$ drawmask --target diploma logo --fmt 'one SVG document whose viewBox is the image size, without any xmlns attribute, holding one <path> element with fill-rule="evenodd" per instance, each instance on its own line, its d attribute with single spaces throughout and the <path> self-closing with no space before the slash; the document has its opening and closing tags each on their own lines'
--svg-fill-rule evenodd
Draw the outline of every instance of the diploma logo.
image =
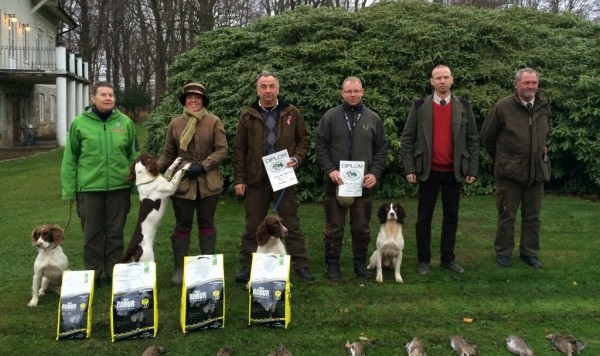
<svg viewBox="0 0 600 356">
<path fill-rule="evenodd" d="M 278 172 L 284 169 L 285 168 L 285 164 L 281 161 L 274 161 L 270 166 L 270 170 L 273 172 Z"/>
<path fill-rule="evenodd" d="M 344 178 L 348 180 L 349 181 L 354 181 L 358 179 L 360 175 L 358 170 L 356 169 L 348 169 L 344 174 Z"/>
</svg>

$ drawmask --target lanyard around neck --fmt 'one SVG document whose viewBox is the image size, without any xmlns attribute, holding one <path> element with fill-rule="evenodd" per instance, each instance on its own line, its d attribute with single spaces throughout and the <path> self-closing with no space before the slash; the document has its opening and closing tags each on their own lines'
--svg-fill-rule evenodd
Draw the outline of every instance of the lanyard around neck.
<svg viewBox="0 0 600 356">
<path fill-rule="evenodd" d="M 349 118 L 346 112 L 344 112 L 345 118 L 346 123 L 349 131 L 352 132 L 353 128 L 360 119 L 362 114 L 360 113 L 359 113 L 354 121 L 351 126 Z"/>
<path fill-rule="evenodd" d="M 349 118 L 346 112 L 344 112 L 345 118 L 346 123 L 349 131 L 349 137 L 348 150 L 349 158 L 351 158 L 352 153 L 353 133 L 353 129 L 356 124 L 360 119 L 362 114 L 360 113 L 359 113 L 354 121 L 351 126 Z"/>
</svg>

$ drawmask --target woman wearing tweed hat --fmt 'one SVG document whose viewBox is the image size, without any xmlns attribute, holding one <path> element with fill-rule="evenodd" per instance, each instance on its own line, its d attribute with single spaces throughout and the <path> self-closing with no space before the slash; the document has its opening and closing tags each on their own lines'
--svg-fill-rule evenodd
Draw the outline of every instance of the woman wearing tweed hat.
<svg viewBox="0 0 600 356">
<path fill-rule="evenodd" d="M 188 254 L 193 225 L 194 213 L 197 220 L 200 254 L 214 254 L 216 242 L 216 228 L 214 224 L 214 217 L 219 196 L 223 189 L 223 177 L 219 169 L 220 164 L 226 156 L 227 150 L 227 141 L 224 128 L 219 118 L 206 110 L 209 103 L 209 99 L 206 88 L 200 83 L 190 83 L 185 85 L 179 97 L 179 101 L 183 106 L 183 113 L 170 121 L 167 131 L 162 154 L 158 161 L 160 169 L 163 173 L 177 157 L 183 158 L 178 167 L 182 167 L 188 163 L 192 163 L 171 199 L 176 221 L 171 237 L 173 253 L 174 271 L 171 280 L 172 284 L 178 285 L 182 284 L 183 264 L 183 259 Z"/>
</svg>

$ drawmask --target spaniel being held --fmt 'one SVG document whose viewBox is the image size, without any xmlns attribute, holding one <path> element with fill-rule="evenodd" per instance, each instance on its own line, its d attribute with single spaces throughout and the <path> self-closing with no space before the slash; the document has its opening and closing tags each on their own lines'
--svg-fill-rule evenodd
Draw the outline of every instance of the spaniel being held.
<svg viewBox="0 0 600 356">
<path fill-rule="evenodd" d="M 256 253 L 288 254 L 282 241 L 282 239 L 286 237 L 288 233 L 288 229 L 284 226 L 281 218 L 275 215 L 271 215 L 266 217 L 257 229 L 256 236 L 256 240 L 258 245 Z"/>
<path fill-rule="evenodd" d="M 182 159 L 178 157 L 167 170 L 163 177 L 160 173 L 156 159 L 152 155 L 146 154 L 142 154 L 131 164 L 129 178 L 130 181 L 135 181 L 139 195 L 140 203 L 138 217 L 135 229 L 122 259 L 121 262 L 154 262 L 153 243 L 158 228 L 166 210 L 168 197 L 174 194 L 185 170 L 189 168 L 190 163 L 187 164 L 173 175 L 177 167 L 181 162 Z"/>
<path fill-rule="evenodd" d="M 64 231 L 59 226 L 50 224 L 45 225 L 39 225 L 34 228 L 31 234 L 32 245 L 37 247 L 38 253 L 34 265 L 34 274 L 32 284 L 32 298 L 28 304 L 29 307 L 36 307 L 38 303 L 39 298 L 45 295 L 45 293 L 49 288 L 59 294 L 62 281 L 62 275 L 63 271 L 68 270 L 68 259 L 60 246 L 64 240 Z"/>
<path fill-rule="evenodd" d="M 367 269 L 376 269 L 376 282 L 383 282 L 382 267 L 394 269 L 396 282 L 401 283 L 403 282 L 400 272 L 404 242 L 402 231 L 402 224 L 406 216 L 404 208 L 399 203 L 386 203 L 381 206 L 378 211 L 378 215 L 381 225 L 376 241 L 376 249 L 371 257 Z"/>
</svg>

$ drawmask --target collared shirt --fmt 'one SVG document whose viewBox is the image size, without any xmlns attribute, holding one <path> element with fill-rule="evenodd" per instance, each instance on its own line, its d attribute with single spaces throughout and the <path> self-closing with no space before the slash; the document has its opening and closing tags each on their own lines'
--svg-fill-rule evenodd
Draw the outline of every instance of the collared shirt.
<svg viewBox="0 0 600 356">
<path fill-rule="evenodd" d="M 533 106 L 532 107 L 534 106 L 535 97 L 532 98 L 531 101 L 527 102 L 528 101 L 525 101 L 519 97 L 519 99 L 523 106 L 527 107 L 527 104 L 529 103 Z"/>
<path fill-rule="evenodd" d="M 275 110 L 278 106 L 279 103 L 277 98 L 277 100 L 274 106 L 268 109 L 262 105 L 262 104 L 259 99 L 258 102 L 259 107 L 265 111 L 271 111 Z"/>
<path fill-rule="evenodd" d="M 451 98 L 451 94 L 450 94 L 446 97 L 445 98 L 441 98 L 434 93 L 433 100 L 435 103 L 440 104 L 440 101 L 444 99 L 446 104 L 450 102 Z"/>
</svg>

